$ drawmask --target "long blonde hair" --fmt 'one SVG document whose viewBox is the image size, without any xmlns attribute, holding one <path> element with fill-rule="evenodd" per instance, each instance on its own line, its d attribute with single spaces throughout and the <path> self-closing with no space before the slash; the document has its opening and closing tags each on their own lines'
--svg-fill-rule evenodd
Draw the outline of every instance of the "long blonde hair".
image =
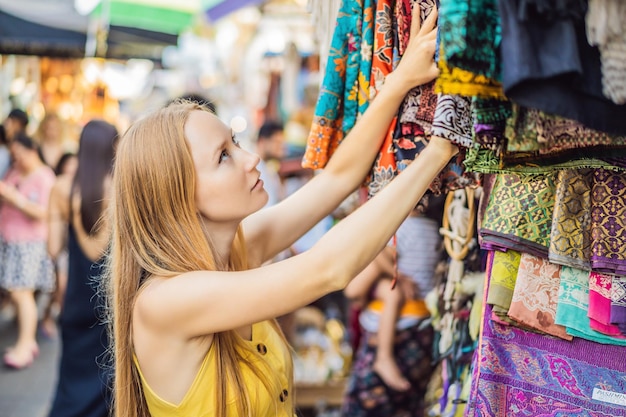
<svg viewBox="0 0 626 417">
<path fill-rule="evenodd" d="M 119 142 L 113 176 L 113 199 L 111 206 L 112 241 L 107 259 L 108 295 L 112 348 L 114 363 L 114 415 L 118 417 L 148 417 L 149 413 L 143 393 L 138 371 L 133 361 L 132 326 L 133 307 L 137 294 L 149 276 L 171 277 L 194 270 L 243 270 L 248 268 L 243 233 L 240 225 L 233 243 L 229 265 L 220 267 L 216 264 L 210 239 L 203 230 L 195 201 L 196 175 L 190 148 L 184 136 L 184 126 L 190 113 L 196 110 L 208 110 L 198 104 L 187 102 L 176 102 L 137 121 L 127 130 Z M 277 375 L 262 361 L 251 362 L 245 359 L 252 350 L 233 330 L 215 334 L 211 349 L 215 349 L 217 360 L 216 397 L 218 417 L 226 417 L 227 392 L 230 388 L 236 393 L 238 415 L 249 416 L 254 414 L 253 405 L 242 377 L 241 364 L 249 367 L 269 392 L 280 392 L 280 383 Z M 292 386 L 291 357 L 288 363 L 290 392 Z M 275 328 L 282 334 L 274 321 Z"/>
</svg>

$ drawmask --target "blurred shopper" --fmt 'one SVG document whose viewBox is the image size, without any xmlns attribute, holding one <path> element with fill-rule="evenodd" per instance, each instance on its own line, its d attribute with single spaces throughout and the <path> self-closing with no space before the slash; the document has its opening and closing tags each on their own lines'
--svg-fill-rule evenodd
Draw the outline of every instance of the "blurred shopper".
<svg viewBox="0 0 626 417">
<path fill-rule="evenodd" d="M 266 121 L 259 129 L 256 147 L 256 153 L 261 159 L 257 167 L 259 169 L 264 185 L 269 197 L 266 206 L 271 206 L 277 203 L 283 199 L 284 193 L 279 173 L 280 162 L 285 154 L 285 149 L 283 125 L 279 122 L 275 121 Z"/>
<path fill-rule="evenodd" d="M 50 292 L 54 289 L 53 267 L 46 249 L 47 230 L 46 219 L 49 195 L 55 179 L 53 170 L 46 166 L 40 158 L 38 146 L 33 139 L 20 132 L 11 140 L 10 149 L 14 163 L 4 180 L 0 182 L 0 195 L 2 202 L 0 209 L 0 286 L 8 291 L 16 307 L 18 323 L 18 338 L 15 345 L 8 349 L 4 356 L 4 364 L 15 369 L 21 369 L 30 365 L 38 354 L 38 347 L 36 336 L 38 313 L 34 294 L 35 290 Z"/>
<path fill-rule="evenodd" d="M 53 169 L 57 166 L 62 156 L 66 153 L 74 150 L 75 146 L 73 142 L 67 140 L 65 133 L 64 122 L 56 113 L 47 113 L 41 122 L 37 130 L 35 137 L 39 142 L 44 162 Z"/>
<path fill-rule="evenodd" d="M 53 294 L 48 301 L 41 324 L 41 333 L 45 338 L 54 339 L 57 335 L 57 324 L 56 320 L 62 308 L 67 280 L 68 268 L 69 258 L 68 260 L 67 241 L 66 239 L 64 248 L 55 257 L 54 264 L 56 279 L 56 286 Z M 64 181 L 60 178 L 73 178 L 78 166 L 78 159 L 76 154 L 72 153 L 66 153 L 61 156 L 55 169 L 55 173 L 57 176 L 57 181 Z M 49 233 L 49 239 L 55 239 L 56 237 Z M 50 220 L 50 215 L 47 219 Z"/>
<path fill-rule="evenodd" d="M 6 132 L 4 126 L 0 124 L 0 179 L 4 178 L 10 167 L 11 163 L 11 159 Z"/>
<path fill-rule="evenodd" d="M 414 209 L 397 230 L 395 244 L 391 242 L 344 290 L 344 294 L 362 308 L 359 318 L 361 339 L 353 359 L 353 363 L 342 411 L 343 417 L 412 416 L 423 416 L 426 387 L 433 370 L 432 357 L 433 329 L 428 322 L 430 314 L 423 299 L 436 285 L 435 271 L 442 252 L 439 230 L 440 222 L 434 218 L 426 216 L 421 210 Z M 397 286 L 392 289 L 393 279 L 397 274 Z M 435 204 L 439 209 L 444 211 L 440 204 Z"/>
<path fill-rule="evenodd" d="M 110 404 L 110 373 L 103 365 L 106 361 L 104 356 L 108 346 L 108 339 L 102 313 L 102 300 L 97 290 L 101 274 L 101 258 L 105 251 L 109 236 L 107 225 L 99 220 L 106 209 L 115 145 L 118 135 L 115 127 L 101 120 L 93 120 L 86 124 L 80 136 L 77 170 L 75 174 L 60 174 L 50 196 L 48 249 L 53 259 L 58 259 L 67 244 L 69 259 L 68 281 L 59 322 L 61 331 L 61 357 L 56 391 L 49 417 L 107 417 Z"/>
<path fill-rule="evenodd" d="M 18 133 L 25 132 L 27 126 L 29 122 L 29 118 L 27 113 L 20 109 L 12 109 L 3 123 L 8 143 L 11 142 Z"/>
</svg>

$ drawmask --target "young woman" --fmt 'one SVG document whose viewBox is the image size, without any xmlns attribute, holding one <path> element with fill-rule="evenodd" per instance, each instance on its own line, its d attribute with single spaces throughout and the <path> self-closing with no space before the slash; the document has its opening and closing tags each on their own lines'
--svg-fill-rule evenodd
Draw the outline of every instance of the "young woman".
<svg viewBox="0 0 626 417">
<path fill-rule="evenodd" d="M 385 133 L 405 94 L 413 87 L 428 82 L 438 75 L 434 60 L 436 12 L 432 14 L 421 30 L 417 25 L 412 28 L 412 39 L 399 66 L 387 79 L 383 89 L 319 175 L 282 202 L 261 211 L 268 198 L 256 167 L 260 158 L 240 148 L 230 129 L 212 114 L 196 104 L 175 103 L 136 121 L 120 139 L 113 176 L 112 235 L 109 264 L 115 369 L 114 394 L 115 416 L 294 416 L 294 397 L 289 349 L 273 318 L 286 314 L 326 294 L 341 289 L 380 252 L 441 169 L 457 151 L 451 143 L 436 137 L 417 159 L 383 191 L 328 232 L 313 248 L 289 259 L 265 266 L 260 266 L 286 248 L 340 204 L 363 181 L 377 153 Z"/>
<path fill-rule="evenodd" d="M 4 355 L 4 364 L 11 368 L 22 369 L 32 364 L 39 351 L 36 336 L 38 316 L 36 301 L 34 296 L 36 289 L 46 294 L 54 289 L 53 267 L 46 250 L 47 229 L 46 218 L 49 195 L 55 179 L 54 172 L 44 164 L 40 157 L 38 146 L 34 140 L 20 132 L 15 135 L 10 145 L 13 165 L 0 185 L 0 288 L 7 290 L 16 307 L 18 323 L 18 340 Z"/>
<path fill-rule="evenodd" d="M 101 259 L 106 249 L 109 228 L 99 220 L 108 200 L 115 145 L 119 135 L 115 127 L 103 120 L 92 120 L 84 126 L 79 140 L 78 165 L 75 173 L 62 174 L 58 176 L 50 196 L 48 223 L 49 230 L 48 251 L 53 259 L 57 261 L 67 247 L 68 259 L 68 275 L 64 293 L 63 306 L 59 319 L 62 341 L 58 380 L 54 400 L 48 417 L 107 417 L 109 413 L 110 385 L 107 376 L 108 370 L 102 366 L 106 361 L 104 357 L 108 347 L 106 327 L 103 323 L 103 303 L 97 292 L 97 281 L 101 276 Z"/>
</svg>

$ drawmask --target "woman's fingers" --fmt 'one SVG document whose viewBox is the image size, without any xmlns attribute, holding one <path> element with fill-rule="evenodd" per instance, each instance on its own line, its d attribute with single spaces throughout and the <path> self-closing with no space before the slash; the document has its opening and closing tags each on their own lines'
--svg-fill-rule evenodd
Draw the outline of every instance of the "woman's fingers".
<svg viewBox="0 0 626 417">
<path fill-rule="evenodd" d="M 438 11 L 434 6 L 431 12 L 425 20 L 424 23 L 419 30 L 417 34 L 421 36 L 430 32 L 433 31 L 437 23 Z M 417 17 L 419 21 L 419 12 Z"/>
<path fill-rule="evenodd" d="M 420 7 L 419 2 L 414 2 L 412 9 L 411 23 L 410 32 L 410 38 L 415 38 L 420 33 L 421 25 L 421 20 Z"/>
<path fill-rule="evenodd" d="M 435 28 L 433 29 L 422 37 L 422 39 L 427 40 L 435 40 L 437 37 L 437 32 L 438 34 L 437 28 Z"/>
</svg>

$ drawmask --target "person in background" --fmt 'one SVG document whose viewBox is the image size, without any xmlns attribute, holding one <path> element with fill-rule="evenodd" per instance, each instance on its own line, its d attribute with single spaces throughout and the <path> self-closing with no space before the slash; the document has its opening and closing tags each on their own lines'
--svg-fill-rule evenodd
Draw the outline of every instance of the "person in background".
<svg viewBox="0 0 626 417">
<path fill-rule="evenodd" d="M 5 175 L 8 171 L 10 167 L 11 163 L 11 159 L 6 132 L 4 126 L 0 124 L 0 179 L 4 178 Z"/>
<path fill-rule="evenodd" d="M 75 173 L 66 173 L 59 175 L 51 193 L 48 222 L 49 229 L 48 250 L 53 260 L 57 260 L 67 246 L 69 266 L 66 292 L 59 320 L 61 332 L 61 355 L 55 395 L 48 417 L 105 417 L 109 415 L 110 393 L 109 372 L 104 366 L 108 340 L 102 312 L 102 300 L 97 290 L 101 269 L 101 261 L 108 239 L 108 226 L 100 220 L 107 206 L 115 146 L 118 136 L 116 128 L 105 121 L 93 120 L 86 124 L 80 135 L 78 155 L 78 167 Z"/>
<path fill-rule="evenodd" d="M 23 132 L 25 133 L 29 120 L 28 114 L 24 111 L 20 109 L 12 109 L 3 123 L 5 130 L 6 137 L 8 142 L 11 142 L 17 134 Z"/>
<path fill-rule="evenodd" d="M 291 352 L 274 318 L 304 306 L 330 292 L 340 291 L 377 255 L 428 188 L 432 180 L 458 150 L 451 142 L 434 136 L 419 157 L 377 195 L 329 231 L 308 251 L 279 262 L 264 264 L 295 241 L 328 214 L 362 183 L 375 159 L 389 125 L 409 89 L 433 80 L 439 74 L 434 61 L 436 12 L 432 12 L 420 31 L 419 23 L 412 24 L 410 41 L 398 66 L 385 80 L 385 85 L 333 155 L 322 172 L 289 197 L 265 209 L 268 198 L 257 167 L 260 158 L 240 147 L 230 128 L 209 111 L 195 103 L 183 102 L 155 110 L 134 122 L 120 139 L 112 178 L 111 225 L 112 240 L 107 259 L 107 285 L 114 359 L 114 412 L 116 417 L 213 416 L 295 416 Z"/>
<path fill-rule="evenodd" d="M 72 176 L 76 171 L 78 167 L 78 157 L 76 153 L 71 152 L 67 152 L 62 155 L 54 169 L 55 173 L 57 177 L 63 175 L 68 175 Z"/>
<path fill-rule="evenodd" d="M 64 247 L 55 257 L 54 263 L 56 278 L 56 286 L 53 294 L 48 301 L 41 323 L 41 332 L 44 337 L 51 339 L 57 338 L 57 323 L 56 319 L 61 312 L 64 298 L 65 290 L 67 282 L 68 266 L 69 261 L 67 247 Z M 61 156 L 55 169 L 55 173 L 57 177 L 57 182 L 61 178 L 73 178 L 78 166 L 78 158 L 75 153 L 67 152 Z M 49 241 L 51 237 L 49 233 Z"/>
<path fill-rule="evenodd" d="M 265 121 L 259 129 L 256 146 L 256 153 L 261 159 L 258 166 L 265 189 L 269 195 L 267 206 L 271 206 L 281 201 L 284 197 L 284 191 L 279 173 L 280 162 L 285 154 L 285 143 L 283 126 L 280 122 L 274 121 Z"/>
<path fill-rule="evenodd" d="M 14 163 L 4 180 L 0 182 L 0 197 L 2 201 L 0 208 L 0 286 L 8 291 L 16 309 L 18 324 L 18 338 L 14 346 L 8 349 L 4 356 L 4 364 L 11 368 L 22 369 L 32 364 L 39 351 L 36 336 L 38 313 L 34 294 L 37 289 L 46 294 L 54 289 L 54 280 L 52 264 L 46 249 L 47 230 L 46 219 L 49 195 L 55 179 L 54 172 L 44 164 L 40 157 L 38 146 L 33 139 L 20 132 L 11 140 L 10 149 Z"/>
<path fill-rule="evenodd" d="M 53 169 L 58 166 L 60 159 L 64 154 L 75 150 L 75 144 L 67 139 L 65 135 L 64 122 L 56 113 L 47 113 L 41 122 L 34 137 L 39 141 L 44 162 Z"/>
<path fill-rule="evenodd" d="M 398 229 L 395 238 L 379 254 L 344 290 L 346 297 L 361 307 L 359 318 L 361 329 L 361 339 L 354 356 L 353 367 L 342 411 L 344 417 L 378 416 L 383 415 L 392 417 L 405 415 L 422 416 L 424 412 L 424 395 L 432 370 L 431 360 L 433 332 L 427 321 L 430 315 L 423 300 L 436 284 L 436 269 L 442 255 L 441 238 L 439 232 L 440 222 L 428 216 L 419 208 L 414 208 Z M 428 195 L 432 200 L 442 200 L 438 197 Z M 393 288 L 393 277 L 398 281 Z M 436 204 L 442 212 L 442 207 Z"/>
</svg>

